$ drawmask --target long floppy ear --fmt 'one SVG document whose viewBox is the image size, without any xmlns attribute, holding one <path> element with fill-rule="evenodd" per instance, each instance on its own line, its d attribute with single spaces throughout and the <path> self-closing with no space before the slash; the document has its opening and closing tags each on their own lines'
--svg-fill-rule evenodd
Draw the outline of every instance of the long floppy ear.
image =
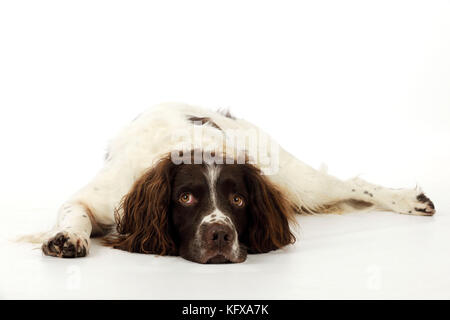
<svg viewBox="0 0 450 320">
<path fill-rule="evenodd" d="M 250 200 L 248 204 L 250 215 L 248 240 L 249 250 L 252 253 L 262 253 L 277 249 L 295 242 L 295 238 L 290 229 L 289 222 L 295 223 L 293 215 L 295 211 L 295 206 L 283 196 L 282 192 L 265 176 L 261 174 L 260 170 L 249 164 L 244 164 L 245 177 L 249 191 Z"/>
<path fill-rule="evenodd" d="M 117 233 L 110 235 L 103 239 L 103 244 L 116 248 L 132 252 L 149 253 L 163 255 L 177 255 L 177 247 L 172 236 L 170 231 L 169 212 L 171 189 L 171 178 L 175 166 L 172 162 L 169 156 L 160 160 L 156 165 L 141 176 L 134 184 L 129 193 L 125 195 L 115 213 L 117 228 Z"/>
</svg>

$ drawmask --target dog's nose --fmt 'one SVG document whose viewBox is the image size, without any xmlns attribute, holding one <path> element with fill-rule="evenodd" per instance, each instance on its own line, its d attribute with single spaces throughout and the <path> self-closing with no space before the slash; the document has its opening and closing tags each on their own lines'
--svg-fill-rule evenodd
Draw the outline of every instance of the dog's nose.
<svg viewBox="0 0 450 320">
<path fill-rule="evenodd" d="M 206 237 L 209 244 L 215 246 L 220 249 L 230 245 L 234 239 L 234 234 L 229 226 L 222 224 L 214 223 L 209 226 L 206 233 Z"/>
</svg>

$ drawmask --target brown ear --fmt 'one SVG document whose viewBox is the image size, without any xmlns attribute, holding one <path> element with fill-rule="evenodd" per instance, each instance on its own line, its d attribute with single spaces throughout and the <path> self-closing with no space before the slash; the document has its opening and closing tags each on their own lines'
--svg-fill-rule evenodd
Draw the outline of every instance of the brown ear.
<svg viewBox="0 0 450 320">
<path fill-rule="evenodd" d="M 151 169 L 142 175 L 135 183 L 127 195 L 125 195 L 115 213 L 117 228 L 117 233 L 106 237 L 103 242 L 105 245 L 132 252 L 147 253 L 165 255 L 177 255 L 177 249 L 170 232 L 169 218 L 168 214 L 170 202 L 171 186 L 171 175 L 175 166 L 169 157 L 161 160 Z"/>
<path fill-rule="evenodd" d="M 295 242 L 295 237 L 292 233 L 289 226 L 289 222 L 295 222 L 293 215 L 295 211 L 294 205 L 286 199 L 278 188 L 272 183 L 255 167 L 245 163 L 245 175 L 250 197 L 249 205 L 250 215 L 248 241 L 249 251 L 253 253 L 262 253 L 277 249 Z"/>
</svg>

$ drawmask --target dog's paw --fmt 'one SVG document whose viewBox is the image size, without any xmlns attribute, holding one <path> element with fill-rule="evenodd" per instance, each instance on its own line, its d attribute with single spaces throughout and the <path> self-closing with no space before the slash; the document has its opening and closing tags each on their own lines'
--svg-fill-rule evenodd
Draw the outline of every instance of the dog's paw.
<svg viewBox="0 0 450 320">
<path fill-rule="evenodd" d="M 414 211 L 419 215 L 434 215 L 435 213 L 435 207 L 433 203 L 424 193 L 420 193 L 416 198 L 417 202 L 415 206 L 414 207 Z"/>
<path fill-rule="evenodd" d="M 396 199 L 393 203 L 395 207 L 396 211 L 404 214 L 415 215 L 431 216 L 435 214 L 435 207 L 432 201 L 420 190 L 406 190 L 401 193 L 400 197 Z"/>
<path fill-rule="evenodd" d="M 42 244 L 42 250 L 45 255 L 57 257 L 68 258 L 83 257 L 87 255 L 89 248 L 89 241 L 88 239 L 77 234 L 64 231 L 61 231 L 52 237 Z"/>
</svg>

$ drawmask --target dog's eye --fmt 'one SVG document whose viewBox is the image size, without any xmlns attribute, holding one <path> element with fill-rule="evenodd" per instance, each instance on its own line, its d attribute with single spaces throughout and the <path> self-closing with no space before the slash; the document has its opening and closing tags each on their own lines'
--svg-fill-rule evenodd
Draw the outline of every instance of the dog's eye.
<svg viewBox="0 0 450 320">
<path fill-rule="evenodd" d="M 232 194 L 230 197 L 230 200 L 233 205 L 237 207 L 243 207 L 245 204 L 244 200 L 240 195 L 236 194 Z"/>
<path fill-rule="evenodd" d="M 185 192 L 181 194 L 179 198 L 179 202 L 183 204 L 184 205 L 191 205 L 195 203 L 196 201 L 195 197 L 191 194 L 193 193 Z"/>
</svg>

